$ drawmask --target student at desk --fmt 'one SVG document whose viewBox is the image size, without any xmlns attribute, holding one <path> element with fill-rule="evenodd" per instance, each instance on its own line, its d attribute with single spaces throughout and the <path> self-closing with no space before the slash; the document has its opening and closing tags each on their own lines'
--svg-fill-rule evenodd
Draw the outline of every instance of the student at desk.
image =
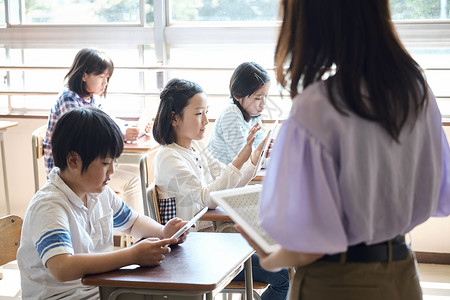
<svg viewBox="0 0 450 300">
<path fill-rule="evenodd" d="M 258 64 L 254 62 L 244 62 L 237 67 L 233 73 L 229 83 L 230 95 L 232 102 L 224 110 L 216 121 L 208 142 L 207 149 L 216 159 L 225 164 L 232 162 L 245 143 L 249 132 L 255 124 L 262 124 L 260 116 L 264 109 L 270 86 L 270 77 L 266 70 Z M 255 133 L 255 139 L 253 146 L 258 146 L 263 140 L 265 135 L 263 130 L 260 130 Z"/>
<path fill-rule="evenodd" d="M 206 95 L 198 84 L 183 79 L 172 79 L 167 84 L 160 96 L 160 104 L 155 119 L 153 129 L 153 135 L 156 141 L 162 145 L 155 156 L 155 184 L 158 190 L 159 197 L 158 202 L 161 219 L 163 223 L 176 216 L 185 219 L 189 219 L 205 205 L 212 209 L 218 206 L 210 199 L 209 192 L 245 185 L 251 180 L 263 143 L 253 150 L 254 135 L 260 128 L 257 123 L 251 128 L 244 145 L 238 154 L 230 164 L 224 165 L 207 152 L 200 140 L 204 138 L 205 127 L 208 123 L 207 114 L 208 108 Z M 265 300 L 280 300 L 285 299 L 289 285 L 289 278 L 287 268 L 275 273 L 266 271 L 259 267 L 258 257 L 254 255 L 252 259 L 254 281 L 255 280 L 271 284 L 261 298 Z M 243 280 L 244 276 L 242 271 L 238 276 L 236 280 Z M 201 222 L 199 228 L 204 229 Z"/>
<path fill-rule="evenodd" d="M 98 299 L 98 288 L 83 286 L 80 280 L 84 275 L 109 271 L 131 264 L 138 264 L 142 266 L 158 266 L 164 259 L 164 255 L 170 252 L 169 244 L 182 243 L 186 238 L 186 233 L 178 239 L 170 237 L 187 223 L 178 218 L 171 219 L 164 227 L 147 216 L 138 214 L 125 203 L 107 185 L 115 169 L 115 164 L 123 149 L 123 139 L 120 129 L 107 114 L 96 108 L 75 108 L 61 117 L 55 125 L 52 142 L 55 166 L 49 175 L 49 179 L 43 188 L 37 192 L 29 205 L 24 219 L 20 246 L 17 256 L 21 277 L 23 299 Z M 113 251 L 113 230 L 125 232 L 138 239 L 146 238 L 130 247 Z"/>
<path fill-rule="evenodd" d="M 77 54 L 69 71 L 65 77 L 67 80 L 67 85 L 59 95 L 55 106 L 51 109 L 48 120 L 47 129 L 43 144 L 44 150 L 44 157 L 47 174 L 49 174 L 53 167 L 53 159 L 51 145 L 52 132 L 56 122 L 62 115 L 76 107 L 93 107 L 102 108 L 100 98 L 106 96 L 109 80 L 112 75 L 114 70 L 114 66 L 112 61 L 105 53 L 95 49 L 84 48 L 80 50 Z M 140 213 L 143 213 L 143 205 L 138 167 L 131 165 L 120 165 L 111 181 L 111 186 L 124 200 L 127 204 Z M 126 140 L 136 140 L 139 133 L 137 127 L 127 126 L 121 119 L 114 119 L 119 125 Z"/>
</svg>

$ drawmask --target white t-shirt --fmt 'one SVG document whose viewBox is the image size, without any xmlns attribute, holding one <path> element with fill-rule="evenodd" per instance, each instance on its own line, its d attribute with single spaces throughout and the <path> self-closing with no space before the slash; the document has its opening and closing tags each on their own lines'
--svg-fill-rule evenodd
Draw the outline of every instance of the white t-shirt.
<svg viewBox="0 0 450 300">
<path fill-rule="evenodd" d="M 83 286 L 80 279 L 67 282 L 57 282 L 45 265 L 48 259 L 61 254 L 94 253 L 113 251 L 113 231 L 122 231 L 131 227 L 139 215 L 134 211 L 107 186 L 100 194 L 88 194 L 87 208 L 81 199 L 69 188 L 59 176 L 59 168 L 54 168 L 49 175 L 49 180 L 42 189 L 37 192 L 29 205 L 23 222 L 21 244 L 17 255 L 18 265 L 21 273 L 22 299 L 99 299 L 97 287 Z"/>
</svg>

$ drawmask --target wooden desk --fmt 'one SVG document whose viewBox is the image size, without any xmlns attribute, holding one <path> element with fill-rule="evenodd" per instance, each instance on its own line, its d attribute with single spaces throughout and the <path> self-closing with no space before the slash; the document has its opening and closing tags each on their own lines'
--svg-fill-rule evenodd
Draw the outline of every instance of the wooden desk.
<svg viewBox="0 0 450 300">
<path fill-rule="evenodd" d="M 257 174 L 252 180 L 252 182 L 253 182 L 257 181 L 255 182 L 261 181 L 263 180 L 265 175 L 266 169 L 263 169 L 259 170 Z"/>
<path fill-rule="evenodd" d="M 149 151 L 157 148 L 159 145 L 153 138 L 153 137 L 146 135 L 145 135 L 135 140 L 137 141 L 129 142 L 125 142 L 124 147 L 124 153 L 136 153 Z"/>
<path fill-rule="evenodd" d="M 232 222 L 232 220 L 229 216 L 222 208 L 218 206 L 216 209 L 210 209 L 199 219 L 202 221 L 217 221 Z"/>
<path fill-rule="evenodd" d="M 3 134 L 8 128 L 19 125 L 18 124 L 18 122 L 4 121 L 0 121 L 0 141 L 1 153 L 2 167 L 4 182 L 5 197 L 6 207 L 6 213 L 7 215 L 11 214 L 9 195 L 8 185 L 7 180 L 7 176 L 6 163 L 5 154 L 4 141 Z"/>
<path fill-rule="evenodd" d="M 82 278 L 82 284 L 100 286 L 101 299 L 142 299 L 147 295 L 153 295 L 151 299 L 162 299 L 179 300 L 184 299 L 201 300 L 205 294 L 207 299 L 212 300 L 241 270 L 245 262 L 246 287 L 247 299 L 251 299 L 253 285 L 251 271 L 251 256 L 254 252 L 243 237 L 236 233 L 213 233 L 193 232 L 188 235 L 186 242 L 178 246 L 174 246 L 163 262 L 161 266 L 151 268 L 143 267 L 137 267 L 133 269 L 122 269 L 100 274 L 89 275 Z M 131 297 L 133 293 L 135 297 Z"/>
</svg>

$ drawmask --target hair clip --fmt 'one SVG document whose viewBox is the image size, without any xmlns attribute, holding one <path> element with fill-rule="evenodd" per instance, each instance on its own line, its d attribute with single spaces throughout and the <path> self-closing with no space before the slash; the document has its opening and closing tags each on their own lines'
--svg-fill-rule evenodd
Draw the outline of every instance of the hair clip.
<svg viewBox="0 0 450 300">
<path fill-rule="evenodd" d="M 260 83 L 262 87 L 265 83 L 264 80 L 258 75 L 259 74 L 253 73 L 257 80 L 260 82 Z"/>
</svg>

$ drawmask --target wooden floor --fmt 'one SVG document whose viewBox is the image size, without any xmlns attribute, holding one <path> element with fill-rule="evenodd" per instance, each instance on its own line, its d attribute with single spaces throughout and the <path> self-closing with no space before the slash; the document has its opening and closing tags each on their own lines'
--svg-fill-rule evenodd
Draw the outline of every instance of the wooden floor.
<svg viewBox="0 0 450 300">
<path fill-rule="evenodd" d="M 450 265 L 424 264 L 419 264 L 419 268 L 421 280 L 421 284 L 424 294 L 423 300 L 450 300 Z M 3 267 L 3 278 L 0 282 L 0 300 L 13 300 L 21 299 L 20 274 L 15 261 L 4 266 Z M 240 299 L 240 295 L 234 295 L 232 300 L 236 300 Z M 223 299 L 220 294 L 216 299 Z"/>
</svg>

